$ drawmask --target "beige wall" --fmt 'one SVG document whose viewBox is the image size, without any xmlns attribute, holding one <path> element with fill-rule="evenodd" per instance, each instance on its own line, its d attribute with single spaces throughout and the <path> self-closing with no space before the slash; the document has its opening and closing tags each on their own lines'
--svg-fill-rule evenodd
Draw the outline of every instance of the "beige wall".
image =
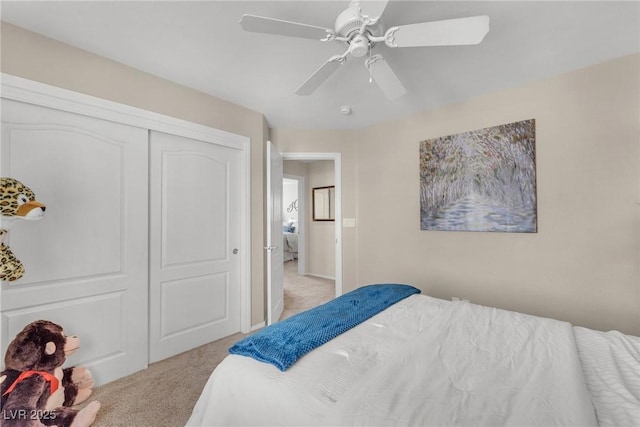
<svg viewBox="0 0 640 427">
<path fill-rule="evenodd" d="M 476 98 L 467 102 L 364 129 L 358 133 L 358 174 L 357 280 L 359 285 L 382 281 L 398 281 L 417 285 L 427 294 L 444 298 L 459 297 L 483 304 L 561 319 L 596 329 L 617 329 L 640 336 L 640 56 L 636 55 L 514 89 Z M 420 231 L 419 214 L 418 150 L 420 140 L 532 118 L 536 119 L 538 230 L 537 234 Z"/>
<path fill-rule="evenodd" d="M 306 178 L 308 175 L 309 166 L 309 162 L 294 160 L 284 160 L 283 165 L 284 175 L 293 175 L 302 176 Z"/>
<path fill-rule="evenodd" d="M 640 58 L 639 54 L 576 72 L 361 130 L 325 130 L 271 129 L 271 139 L 281 152 L 334 152 L 342 154 L 343 218 L 357 218 L 356 228 L 343 228 L 343 286 L 345 291 L 371 282 L 398 281 L 416 284 L 427 294 L 444 298 L 456 296 L 484 304 L 562 319 L 597 329 L 617 329 L 640 336 Z M 441 232 L 419 231 L 418 144 L 424 139 L 531 118 L 535 118 L 537 138 L 538 234 Z M 263 252 L 264 210 L 264 142 L 269 136 L 268 125 L 261 114 L 4 23 L 2 24 L 1 71 L 251 137 L 252 317 L 253 325 L 264 320 L 264 256 Z"/>
<path fill-rule="evenodd" d="M 417 285 L 426 294 L 442 298 L 460 297 L 482 304 L 565 320 L 575 324 L 602 330 L 616 329 L 640 336 L 640 55 L 635 55 L 513 89 L 476 98 L 467 102 L 355 131 L 332 131 L 272 129 L 272 141 L 282 151 L 343 152 L 343 195 L 344 217 L 357 217 L 356 229 L 344 228 L 344 291 L 369 283 L 402 282 Z M 420 140 L 532 118 L 536 119 L 538 234 L 421 231 L 419 221 L 418 149 Z"/>
<path fill-rule="evenodd" d="M 328 278 L 335 278 L 335 222 L 321 221 L 316 221 L 310 220 L 308 223 L 307 258 L 307 272 L 312 275 Z M 313 187 L 323 187 L 335 185 L 335 179 L 334 162 L 323 160 L 310 163 L 307 188 L 309 206 L 307 211 L 309 219 L 313 218 L 312 191 Z"/>
<path fill-rule="evenodd" d="M 268 127 L 262 114 L 204 94 L 188 88 L 42 36 L 7 23 L 1 22 L 1 55 L 0 70 L 4 73 L 17 76 L 178 118 L 249 137 L 251 141 L 251 183 L 252 299 L 252 325 L 264 321 L 264 306 L 263 221 L 263 143 L 268 137 Z"/>
</svg>

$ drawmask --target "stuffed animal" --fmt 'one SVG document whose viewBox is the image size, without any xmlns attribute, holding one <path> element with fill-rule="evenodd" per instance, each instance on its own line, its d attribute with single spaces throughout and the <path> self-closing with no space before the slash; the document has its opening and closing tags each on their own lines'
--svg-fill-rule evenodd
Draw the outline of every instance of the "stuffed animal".
<svg viewBox="0 0 640 427">
<path fill-rule="evenodd" d="M 4 427 L 14 426 L 27 427 L 43 426 L 74 427 L 86 427 L 92 425 L 101 404 L 97 400 L 90 403 L 84 408 L 80 410 L 69 407 L 87 399 L 91 393 L 94 382 L 90 372 L 82 367 L 61 368 L 67 357 L 79 348 L 79 339 L 75 336 L 66 336 L 61 326 L 47 320 L 40 320 L 31 323 L 24 328 L 9 345 L 5 357 L 5 370 L 0 374 L 1 406 L 0 416 Z"/>
<path fill-rule="evenodd" d="M 24 268 L 22 264 L 14 255 L 8 246 L 3 243 L 9 230 L 16 219 L 33 220 L 37 220 L 42 218 L 46 208 L 45 205 L 35 200 L 35 195 L 33 191 L 16 179 L 1 176 L 0 181 L 0 280 L 13 281 L 18 279 L 24 275 Z"/>
</svg>

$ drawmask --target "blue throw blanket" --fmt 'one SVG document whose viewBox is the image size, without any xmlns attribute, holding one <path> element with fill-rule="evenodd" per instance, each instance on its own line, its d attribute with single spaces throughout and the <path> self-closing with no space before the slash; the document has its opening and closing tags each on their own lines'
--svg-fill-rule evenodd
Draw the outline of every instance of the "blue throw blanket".
<svg viewBox="0 0 640 427">
<path fill-rule="evenodd" d="M 393 304 L 413 294 L 420 293 L 419 289 L 408 285 L 396 284 L 380 284 L 364 286 L 341 296 L 329 302 L 269 326 L 235 344 L 229 349 L 229 353 L 247 356 L 263 362 L 272 364 L 283 372 L 305 354 L 373 316 Z"/>
</svg>

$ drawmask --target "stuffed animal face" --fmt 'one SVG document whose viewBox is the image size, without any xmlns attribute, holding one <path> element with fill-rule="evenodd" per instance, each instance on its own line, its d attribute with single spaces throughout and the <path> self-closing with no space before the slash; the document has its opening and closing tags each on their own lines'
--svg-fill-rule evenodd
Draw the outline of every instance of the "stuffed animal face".
<svg viewBox="0 0 640 427">
<path fill-rule="evenodd" d="M 0 223 L 0 228 L 5 228 L 4 223 L 14 219 L 37 220 L 42 218 L 46 209 L 45 205 L 37 201 L 34 192 L 29 188 L 16 179 L 5 177 L 0 177 Z"/>
<path fill-rule="evenodd" d="M 79 339 L 75 336 L 66 336 L 62 327 L 52 322 L 44 320 L 40 320 L 31 323 L 22 330 L 9 345 L 5 357 L 5 368 L 19 371 L 34 370 L 51 372 L 62 365 L 65 361 L 67 356 L 79 348 Z"/>
</svg>

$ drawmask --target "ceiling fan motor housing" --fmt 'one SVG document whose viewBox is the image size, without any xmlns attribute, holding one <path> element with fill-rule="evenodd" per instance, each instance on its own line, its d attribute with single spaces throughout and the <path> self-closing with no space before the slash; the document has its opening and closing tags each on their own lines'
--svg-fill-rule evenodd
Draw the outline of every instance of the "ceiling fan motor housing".
<svg viewBox="0 0 640 427">
<path fill-rule="evenodd" d="M 336 34 L 342 37 L 349 38 L 349 52 L 356 57 L 362 57 L 368 52 L 370 45 L 367 34 L 376 37 L 383 36 L 384 32 L 381 21 L 378 19 L 377 23 L 367 25 L 364 34 L 359 34 L 360 29 L 365 22 L 361 16 L 359 2 L 352 2 L 352 4 L 337 17 L 335 24 L 335 30 Z"/>
</svg>

